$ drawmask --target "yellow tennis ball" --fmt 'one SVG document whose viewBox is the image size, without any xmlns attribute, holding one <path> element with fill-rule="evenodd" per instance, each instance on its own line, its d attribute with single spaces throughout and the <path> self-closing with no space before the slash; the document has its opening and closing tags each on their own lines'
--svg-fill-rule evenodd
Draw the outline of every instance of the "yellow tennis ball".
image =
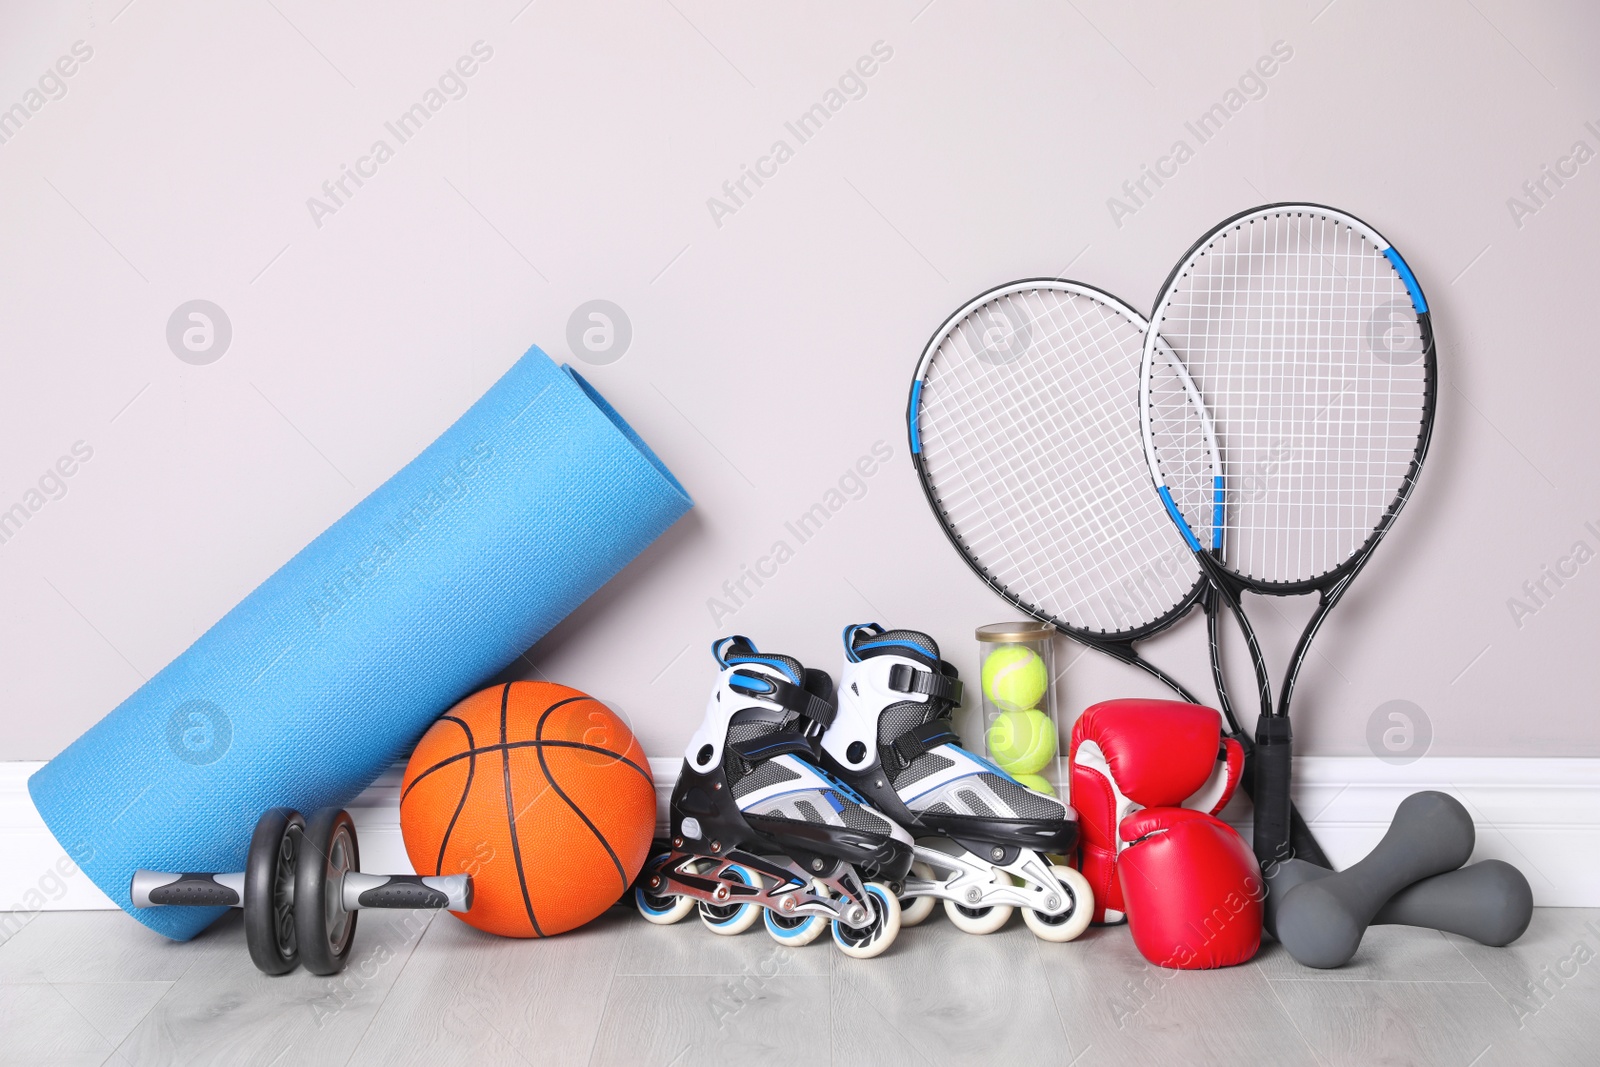
<svg viewBox="0 0 1600 1067">
<path fill-rule="evenodd" d="M 1006 645 L 992 652 L 984 659 L 981 675 L 982 686 L 990 701 L 1005 711 L 1018 711 L 1034 708 L 1046 692 L 1048 678 L 1044 663 L 1038 654 L 1026 647 L 1018 645 Z"/>
<path fill-rule="evenodd" d="M 1055 790 L 1048 780 L 1038 774 L 1017 774 L 1013 776 L 1018 783 L 1031 790 L 1051 796 L 1055 795 Z"/>
<path fill-rule="evenodd" d="M 1033 775 L 1045 767 L 1056 752 L 1057 738 L 1054 724 L 1044 712 L 1036 709 L 1023 711 L 1006 711 L 997 717 L 987 732 L 988 751 L 997 765 L 1009 775 Z"/>
</svg>

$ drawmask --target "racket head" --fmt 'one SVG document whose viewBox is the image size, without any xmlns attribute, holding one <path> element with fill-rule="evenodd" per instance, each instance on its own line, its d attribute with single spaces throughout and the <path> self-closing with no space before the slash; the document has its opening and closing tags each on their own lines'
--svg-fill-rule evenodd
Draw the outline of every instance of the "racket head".
<svg viewBox="0 0 1600 1067">
<path fill-rule="evenodd" d="M 1096 287 L 1059 279 L 1026 279 L 993 288 L 963 305 L 934 332 L 919 359 L 908 402 L 908 433 L 915 468 L 931 508 L 959 555 L 997 594 L 1034 617 L 1097 647 L 1129 643 L 1164 629 L 1188 612 L 1205 583 L 1200 568 L 1152 491 L 1143 456 L 1136 401 L 1146 319 L 1123 302 Z"/>
<path fill-rule="evenodd" d="M 1256 207 L 1222 222 L 1201 238 L 1177 264 L 1157 298 L 1141 361 L 1139 410 L 1148 470 L 1189 538 L 1245 589 L 1283 595 L 1327 589 L 1359 568 L 1392 524 L 1414 488 L 1431 436 L 1437 389 L 1435 347 L 1426 298 L 1405 260 L 1375 229 L 1347 213 L 1321 205 L 1297 203 Z M 1191 474 L 1207 448 L 1219 462 L 1218 480 L 1207 493 Z"/>
</svg>

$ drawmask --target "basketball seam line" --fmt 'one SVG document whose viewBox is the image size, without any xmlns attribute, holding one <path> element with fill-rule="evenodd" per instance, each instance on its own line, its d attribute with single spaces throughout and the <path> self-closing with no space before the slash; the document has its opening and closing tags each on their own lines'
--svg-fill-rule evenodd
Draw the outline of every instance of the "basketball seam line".
<svg viewBox="0 0 1600 1067">
<path fill-rule="evenodd" d="M 442 875 L 442 863 L 451 836 L 470 793 L 475 773 L 475 756 L 474 752 L 476 745 L 470 726 L 462 719 L 446 714 L 441 720 L 457 723 L 463 730 L 469 745 L 469 763 L 466 780 L 463 786 L 460 798 L 441 841 L 436 862 L 436 876 Z"/>
<path fill-rule="evenodd" d="M 516 823 L 516 816 L 512 789 L 509 748 L 502 749 L 503 776 L 508 822 L 515 865 L 526 912 L 537 936 L 544 937 L 532 906 L 525 873 L 523 869 Z M 507 721 L 509 696 L 513 683 L 506 683 L 502 692 L 500 724 L 501 745 L 507 744 Z"/>
<path fill-rule="evenodd" d="M 574 803 L 554 780 L 549 768 L 542 746 L 537 749 L 541 769 L 549 785 L 583 822 L 605 849 L 617 871 L 623 892 L 627 891 L 628 879 L 621 863 L 614 850 L 605 837 L 582 810 Z M 542 730 L 548 716 L 562 704 L 553 705 L 541 715 L 536 726 L 535 740 L 542 740 Z M 509 751 L 505 757 L 509 760 Z"/>
<path fill-rule="evenodd" d="M 401 800 L 428 775 L 460 760 L 478 754 L 497 752 L 519 748 L 552 747 L 584 750 L 611 757 L 633 769 L 653 785 L 653 779 L 644 769 L 621 753 L 580 742 L 549 740 L 529 740 L 482 746 L 450 756 L 420 773 L 404 789 Z"/>
</svg>

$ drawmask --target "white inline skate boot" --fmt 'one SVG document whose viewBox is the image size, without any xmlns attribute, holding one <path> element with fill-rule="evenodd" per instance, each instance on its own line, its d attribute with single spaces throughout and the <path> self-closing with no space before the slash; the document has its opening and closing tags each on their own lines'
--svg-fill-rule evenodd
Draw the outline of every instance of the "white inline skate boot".
<svg viewBox="0 0 1600 1067">
<path fill-rule="evenodd" d="M 917 838 L 913 870 L 900 889 L 903 925 L 916 925 L 932 911 L 934 899 L 941 899 L 951 921 L 969 933 L 990 933 L 1002 927 L 1018 907 L 1027 925 L 1040 939 L 1063 942 L 1076 938 L 1088 926 L 1093 909 L 1092 889 L 1077 869 L 1049 860 L 1046 854 L 1069 855 L 1079 839 L 1076 812 L 1056 798 L 1026 788 L 991 763 L 961 748 L 950 718 L 963 693 L 955 667 L 941 660 L 937 644 L 925 634 L 868 624 L 848 626 L 844 632 L 845 659 L 838 690 L 838 709 L 823 738 L 823 765 Z"/>
</svg>

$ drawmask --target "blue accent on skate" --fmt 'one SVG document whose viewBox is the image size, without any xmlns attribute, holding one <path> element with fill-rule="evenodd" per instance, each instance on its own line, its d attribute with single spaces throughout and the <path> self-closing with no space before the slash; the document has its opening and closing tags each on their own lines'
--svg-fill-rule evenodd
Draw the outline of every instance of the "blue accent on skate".
<svg viewBox="0 0 1600 1067">
<path fill-rule="evenodd" d="M 665 907 L 656 907 L 651 904 L 644 889 L 635 887 L 634 894 L 635 905 L 639 910 L 655 915 L 664 915 L 672 910 L 672 905 Z M 676 897 L 667 897 L 667 899 L 676 903 Z"/>
<path fill-rule="evenodd" d="M 711 646 L 712 653 L 720 669 L 727 669 L 729 665 L 725 658 L 724 651 L 725 646 L 730 645 L 733 641 L 744 640 L 748 643 L 748 639 L 740 635 L 731 635 L 714 640 Z"/>
<path fill-rule="evenodd" d="M 1014 777 L 986 758 L 978 755 L 958 745 L 949 744 L 943 747 L 954 750 L 986 770 L 1003 778 L 1016 782 Z"/>
<path fill-rule="evenodd" d="M 848 784 L 825 769 L 814 764 L 807 764 L 813 770 L 838 792 L 851 801 L 861 806 L 868 806 L 867 801 Z"/>
<path fill-rule="evenodd" d="M 666 907 L 654 907 L 649 900 L 649 895 L 642 886 L 634 888 L 634 898 L 636 906 L 642 911 L 654 915 L 664 915 L 671 911 L 676 902 L 677 897 L 670 895 L 663 895 L 663 899 L 670 901 Z M 646 872 L 658 871 L 671 857 L 671 853 L 659 853 L 651 857 L 646 866 Z"/>
<path fill-rule="evenodd" d="M 854 650 L 858 653 L 862 651 L 897 647 L 901 647 L 909 649 L 922 659 L 932 658 L 925 648 L 909 642 L 897 640 L 865 643 Z"/>
<path fill-rule="evenodd" d="M 734 907 L 726 917 L 719 919 L 710 914 L 702 906 L 701 911 L 702 921 L 713 928 L 730 927 L 739 922 L 749 914 L 749 909 L 759 907 L 756 903 L 746 902 Z M 750 886 L 757 884 L 757 875 L 740 865 L 730 864 L 723 871 L 719 877 L 735 883 Z"/>
<path fill-rule="evenodd" d="M 796 745 L 794 734 L 777 735 L 771 740 L 763 744 L 757 744 L 753 741 L 745 743 L 740 749 L 745 758 L 753 761 L 760 759 L 770 751 L 784 752 L 793 751 Z"/>
<path fill-rule="evenodd" d="M 804 684 L 802 680 L 791 667 L 780 660 L 768 657 L 756 655 L 757 656 L 739 656 L 732 659 L 728 662 L 728 666 L 736 666 L 751 663 L 758 663 L 772 667 L 780 671 L 796 685 Z"/>
<path fill-rule="evenodd" d="M 866 801 L 849 786 L 818 766 L 798 757 L 793 757 L 824 780 L 831 789 L 819 789 L 814 785 L 797 787 L 762 796 L 759 803 L 766 804 L 794 795 L 821 793 L 836 812 L 842 811 L 841 797 L 863 807 L 869 806 Z"/>
<path fill-rule="evenodd" d="M 877 906 L 880 914 L 887 914 L 890 903 L 890 896 L 887 890 L 877 883 L 868 882 L 862 886 L 864 893 L 870 896 L 876 896 L 879 901 Z M 832 935 L 837 945 L 842 948 L 851 947 L 847 937 L 848 926 L 837 920 L 833 920 L 830 925 Z"/>
<path fill-rule="evenodd" d="M 854 646 L 854 637 L 857 631 L 871 629 L 875 630 L 879 633 L 884 632 L 883 627 L 876 622 L 864 624 L 852 624 L 845 627 L 843 633 L 843 642 L 848 662 L 861 662 L 860 658 L 856 653 Z"/>
<path fill-rule="evenodd" d="M 978 768 L 990 772 L 1021 786 L 1012 775 L 1002 770 L 990 761 L 973 753 L 961 746 L 953 744 L 940 745 L 940 750 L 952 750 L 971 761 Z M 904 802 L 909 805 L 934 792 L 946 788 L 950 785 L 951 779 L 945 778 L 942 782 L 908 798 L 903 798 Z M 964 774 L 961 778 L 970 777 Z"/>
<path fill-rule="evenodd" d="M 712 648 L 718 663 L 724 669 L 750 663 L 758 663 L 775 668 L 797 685 L 802 685 L 803 681 L 791 667 L 780 659 L 761 655 L 752 641 L 741 635 L 733 635 L 714 642 Z M 729 656 L 725 655 L 725 647 L 735 641 L 743 641 L 750 649 L 751 655 L 739 654 Z"/>
<path fill-rule="evenodd" d="M 776 686 L 769 678 L 759 675 L 741 671 L 734 671 L 729 680 L 730 687 L 746 695 L 761 696 L 775 692 Z"/>
<path fill-rule="evenodd" d="M 768 933 L 774 940 L 785 945 L 808 943 L 820 935 L 812 933 L 815 924 L 830 921 L 822 915 L 815 913 L 806 914 L 799 923 L 791 927 L 781 926 L 773 910 L 763 909 L 763 916 Z"/>
<path fill-rule="evenodd" d="M 1414 307 L 1418 314 L 1426 314 L 1428 310 L 1425 298 L 1411 270 L 1397 251 L 1392 246 L 1384 250 L 1384 254 L 1399 274 L 1409 293 Z"/>
<path fill-rule="evenodd" d="M 1224 521 L 1225 517 L 1224 494 L 1224 478 L 1219 474 L 1214 477 L 1213 527 L 1212 550 L 1220 555 L 1222 546 Z"/>
<path fill-rule="evenodd" d="M 229 909 L 188 907 L 134 909 L 128 892 L 133 870 L 242 871 L 254 826 L 264 809 L 286 805 L 306 812 L 347 803 L 407 754 L 440 712 L 487 683 L 637 555 L 692 505 L 682 487 L 613 409 L 579 376 L 531 348 L 434 442 L 287 562 L 118 707 L 31 777 L 28 789 L 55 838 L 101 890 L 144 924 L 173 939 L 191 938 Z"/>
<path fill-rule="evenodd" d="M 913 383 L 908 414 L 909 432 L 912 454 L 920 454 L 919 409 L 920 394 L 923 386 L 923 381 L 919 379 Z"/>
<path fill-rule="evenodd" d="M 1158 492 L 1169 515 L 1176 524 L 1186 543 L 1192 551 L 1197 553 L 1201 551 L 1201 546 L 1191 531 L 1187 523 L 1178 511 L 1172 499 L 1169 489 L 1165 486 L 1160 486 Z"/>
</svg>

